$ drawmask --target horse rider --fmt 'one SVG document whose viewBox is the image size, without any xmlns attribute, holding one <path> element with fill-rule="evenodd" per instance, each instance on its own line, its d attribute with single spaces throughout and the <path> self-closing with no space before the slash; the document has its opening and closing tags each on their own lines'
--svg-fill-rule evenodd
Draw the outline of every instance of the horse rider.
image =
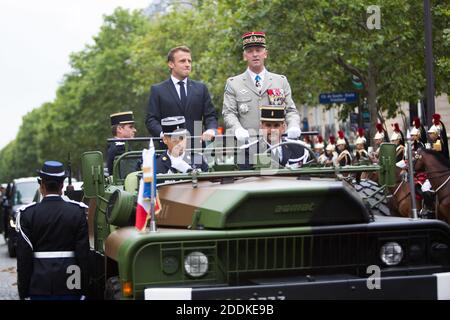
<svg viewBox="0 0 450 320">
<path fill-rule="evenodd" d="M 422 126 L 419 118 L 415 118 L 413 122 L 413 127 L 410 132 L 412 143 L 411 142 L 412 151 L 415 152 L 420 149 L 425 149 L 424 136 L 424 130 L 423 126 Z"/>
<path fill-rule="evenodd" d="M 326 158 L 325 154 L 323 137 L 320 135 L 316 138 L 318 139 L 317 143 L 314 144 L 314 151 L 320 165 L 324 165 Z"/>
<path fill-rule="evenodd" d="M 430 142 L 429 146 L 428 144 L 428 149 L 431 149 L 440 153 L 449 160 L 449 153 L 447 137 L 446 130 L 444 125 L 441 120 L 441 116 L 438 114 L 433 114 L 433 124 L 428 131 L 428 135 Z"/>
<path fill-rule="evenodd" d="M 358 137 L 355 142 L 355 161 L 358 162 L 365 162 L 369 160 L 369 155 L 367 150 L 366 149 L 366 139 L 364 135 L 364 129 L 362 128 L 358 128 Z"/>
<path fill-rule="evenodd" d="M 352 157 L 348 149 L 348 144 L 345 138 L 344 133 L 343 131 L 339 131 L 338 134 L 338 138 L 336 143 L 338 151 L 338 155 L 337 162 L 340 166 L 344 166 L 351 165 L 352 161 Z"/>
<path fill-rule="evenodd" d="M 405 153 L 405 149 L 404 144 L 405 146 L 403 134 L 400 129 L 398 123 L 394 123 L 394 130 L 390 138 L 391 143 L 394 143 L 396 146 L 396 162 L 398 162 L 404 159 Z"/>
<path fill-rule="evenodd" d="M 323 163 L 324 166 L 335 166 L 337 162 L 338 155 L 336 151 L 335 152 L 336 146 L 336 140 L 335 138 L 332 134 L 329 138 L 328 143 L 325 149 L 325 159 Z"/>
<path fill-rule="evenodd" d="M 385 135 L 382 124 L 377 122 L 376 126 L 376 130 L 377 130 L 373 138 L 374 139 L 375 149 L 370 155 L 370 158 L 373 163 L 378 163 L 380 148 L 381 145 L 385 139 Z"/>
</svg>

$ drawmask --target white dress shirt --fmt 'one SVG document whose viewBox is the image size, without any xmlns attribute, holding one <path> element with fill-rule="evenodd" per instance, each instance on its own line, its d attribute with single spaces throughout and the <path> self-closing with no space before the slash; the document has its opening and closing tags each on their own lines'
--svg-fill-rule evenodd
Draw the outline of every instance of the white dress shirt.
<svg viewBox="0 0 450 320">
<path fill-rule="evenodd" d="M 174 84 L 175 87 L 179 98 L 181 99 L 180 90 L 180 85 L 178 83 L 180 80 L 179 80 L 172 75 L 171 74 L 171 79 Z M 187 83 L 187 78 L 183 79 L 185 80 L 181 80 L 182 81 L 184 82 L 185 91 L 186 93 L 186 98 L 188 94 Z"/>
<path fill-rule="evenodd" d="M 248 68 L 247 67 L 247 71 L 251 78 L 254 85 L 255 85 L 255 79 L 258 74 L 260 78 L 262 79 L 260 81 L 261 85 L 261 89 L 263 86 L 264 80 L 266 72 L 266 71 L 265 67 L 261 73 L 257 74 L 253 72 Z"/>
</svg>

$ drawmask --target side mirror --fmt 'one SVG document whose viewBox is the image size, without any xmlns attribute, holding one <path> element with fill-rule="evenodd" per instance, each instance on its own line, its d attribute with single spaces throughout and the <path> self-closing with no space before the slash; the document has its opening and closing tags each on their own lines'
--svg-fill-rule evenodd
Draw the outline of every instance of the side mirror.
<svg viewBox="0 0 450 320">
<path fill-rule="evenodd" d="M 104 194 L 105 183 L 103 163 L 103 154 L 98 151 L 84 152 L 81 160 L 82 164 L 83 187 L 85 198 L 93 198 L 99 196 L 103 196 Z"/>
<path fill-rule="evenodd" d="M 396 171 L 395 167 L 396 163 L 396 145 L 391 143 L 382 143 L 380 147 L 379 162 L 380 168 L 380 172 L 379 177 L 381 185 L 385 185 L 389 187 L 395 186 L 396 182 Z"/>
</svg>

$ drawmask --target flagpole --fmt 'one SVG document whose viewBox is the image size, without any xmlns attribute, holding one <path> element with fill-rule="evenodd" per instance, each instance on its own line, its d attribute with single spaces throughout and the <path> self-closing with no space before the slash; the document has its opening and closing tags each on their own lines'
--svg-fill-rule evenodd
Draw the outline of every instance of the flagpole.
<svg viewBox="0 0 450 320">
<path fill-rule="evenodd" d="M 156 152 L 153 152 L 152 158 L 153 178 L 151 184 L 151 197 L 150 218 L 150 232 L 157 232 L 155 217 L 155 212 L 156 192 Z"/>
</svg>

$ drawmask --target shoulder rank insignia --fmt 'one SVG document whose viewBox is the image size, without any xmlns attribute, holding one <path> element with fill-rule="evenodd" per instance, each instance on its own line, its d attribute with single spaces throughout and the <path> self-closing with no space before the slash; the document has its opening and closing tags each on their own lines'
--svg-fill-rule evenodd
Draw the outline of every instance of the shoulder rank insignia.
<svg viewBox="0 0 450 320">
<path fill-rule="evenodd" d="M 165 157 L 164 155 L 162 158 L 163 161 L 166 161 L 167 159 L 166 155 Z"/>
<path fill-rule="evenodd" d="M 125 145 L 125 142 L 121 141 L 118 141 L 114 143 L 116 144 L 114 145 L 118 146 Z"/>
</svg>

